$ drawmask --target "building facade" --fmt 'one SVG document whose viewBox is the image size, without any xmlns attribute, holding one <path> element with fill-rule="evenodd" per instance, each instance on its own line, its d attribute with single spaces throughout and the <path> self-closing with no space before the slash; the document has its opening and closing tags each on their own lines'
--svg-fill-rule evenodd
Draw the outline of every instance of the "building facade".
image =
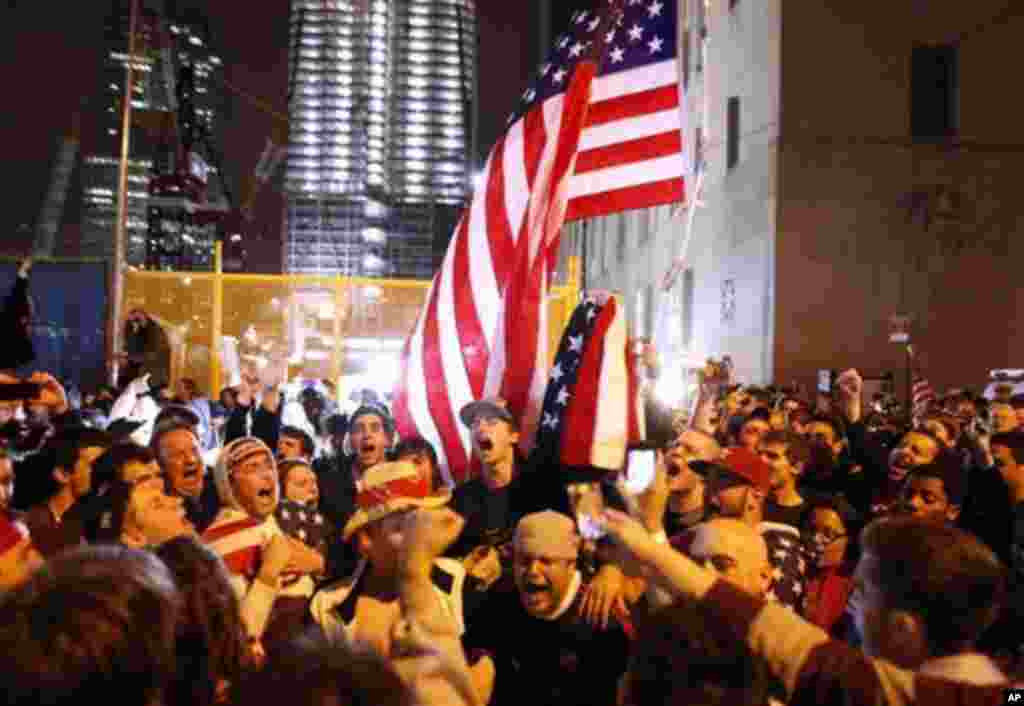
<svg viewBox="0 0 1024 706">
<path fill-rule="evenodd" d="M 292 0 L 290 135 L 286 179 L 285 269 L 291 273 L 410 277 L 431 277 L 471 189 L 476 83 L 476 21 L 474 0 L 423 0 L 415 3 L 384 0 Z"/>
<path fill-rule="evenodd" d="M 812 390 L 817 370 L 856 367 L 872 378 L 894 372 L 898 391 L 905 386 L 906 347 L 889 341 L 890 320 L 896 315 L 912 318 L 911 335 L 924 372 L 936 386 L 983 386 L 991 369 L 1020 367 L 1021 335 L 1013 324 L 1022 293 L 1014 270 L 1024 218 L 1015 186 L 1024 158 L 1015 121 L 1019 100 L 999 90 L 998 79 L 1024 20 L 995 0 L 927 10 L 911 0 L 876 5 L 833 2 L 791 5 L 775 0 L 680 0 L 687 103 L 687 143 L 703 174 L 702 193 L 694 195 L 698 179 L 691 175 L 687 188 L 694 210 L 664 209 L 627 214 L 576 225 L 567 248 L 586 255 L 587 286 L 620 291 L 629 303 L 637 333 L 658 336 L 676 369 L 666 387 L 685 387 L 687 371 L 709 356 L 732 355 L 740 380 L 759 383 L 799 381 Z M 671 292 L 659 288 L 671 260 L 681 254 L 683 261 Z"/>
<path fill-rule="evenodd" d="M 153 269 L 208 269 L 212 266 L 213 232 L 209 227 L 179 220 L 159 230 L 155 221 L 169 217 L 165 209 L 158 208 L 150 197 L 154 179 L 176 170 L 177 138 L 171 128 L 171 111 L 184 100 L 193 103 L 195 126 L 178 122 L 178 131 L 214 135 L 224 110 L 223 63 L 211 46 L 211 37 L 203 16 L 193 13 L 183 16 L 171 15 L 162 1 L 150 0 L 141 3 L 133 86 L 125 250 L 128 265 Z M 122 102 L 128 58 L 129 4 L 123 0 L 114 0 L 105 21 L 102 86 L 90 108 L 100 118 L 100 133 L 90 140 L 92 149 L 83 155 L 81 169 L 81 255 L 106 258 L 113 256 L 117 212 L 118 184 L 122 131 Z M 203 143 L 195 145 L 195 164 L 207 183 L 204 199 L 218 203 L 224 196 L 212 157 Z M 166 231 L 176 231 L 176 236 L 167 240 Z M 152 234 L 158 230 L 165 232 L 157 239 Z"/>
</svg>

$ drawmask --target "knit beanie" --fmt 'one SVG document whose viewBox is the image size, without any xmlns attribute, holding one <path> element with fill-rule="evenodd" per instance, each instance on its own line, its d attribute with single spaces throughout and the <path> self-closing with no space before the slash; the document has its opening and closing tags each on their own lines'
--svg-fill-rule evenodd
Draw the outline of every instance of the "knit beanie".
<svg viewBox="0 0 1024 706">
<path fill-rule="evenodd" d="M 264 453 L 270 458 L 270 462 L 276 473 L 277 469 L 274 456 L 269 447 L 260 439 L 253 437 L 242 437 L 227 444 L 221 451 L 213 471 L 214 482 L 222 505 L 238 510 L 244 510 L 234 495 L 231 483 L 231 474 L 241 463 L 256 454 Z"/>
</svg>

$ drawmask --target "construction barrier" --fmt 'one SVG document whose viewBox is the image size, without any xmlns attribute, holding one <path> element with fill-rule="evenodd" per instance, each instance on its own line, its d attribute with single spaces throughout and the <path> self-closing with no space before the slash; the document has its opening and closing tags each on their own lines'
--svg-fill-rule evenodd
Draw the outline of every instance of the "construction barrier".
<svg viewBox="0 0 1024 706">
<path fill-rule="evenodd" d="M 108 312 L 107 268 L 103 260 L 83 258 L 44 258 L 36 261 L 30 273 L 29 292 L 33 307 L 30 330 L 37 359 L 17 371 L 21 375 L 27 375 L 36 370 L 49 372 L 64 381 L 71 381 L 84 389 L 93 389 L 107 380 L 105 328 Z M 16 258 L 4 257 L 0 259 L 0 297 L 6 297 L 14 285 L 19 262 Z"/>
<path fill-rule="evenodd" d="M 357 389 L 371 388 L 382 394 L 388 392 L 398 375 L 401 348 L 423 306 L 430 286 L 430 281 L 301 275 L 266 275 L 222 273 L 219 243 L 214 272 L 129 271 L 125 274 L 123 312 L 141 308 L 157 320 L 168 334 L 172 346 L 171 382 L 187 377 L 194 379 L 208 396 L 216 396 L 223 387 L 236 383 L 239 373 L 255 374 L 268 383 L 297 377 L 332 381 L 340 400 Z M 554 285 L 549 294 L 549 338 L 552 356 L 579 297 L 578 267 L 575 258 L 570 258 L 563 283 Z"/>
</svg>

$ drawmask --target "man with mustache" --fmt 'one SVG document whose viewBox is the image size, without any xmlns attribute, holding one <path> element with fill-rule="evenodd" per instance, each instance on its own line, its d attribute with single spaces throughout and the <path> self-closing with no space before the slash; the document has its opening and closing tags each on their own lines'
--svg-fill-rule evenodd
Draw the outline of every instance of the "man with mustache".
<svg viewBox="0 0 1024 706">
<path fill-rule="evenodd" d="M 617 682 L 625 670 L 628 653 L 628 640 L 620 624 L 614 620 L 608 629 L 595 628 L 579 614 L 584 595 L 582 577 L 577 568 L 580 538 L 570 517 L 552 510 L 525 515 L 516 526 L 512 543 L 515 591 L 496 595 L 467 636 L 466 643 L 471 647 L 483 647 L 495 655 L 497 677 L 492 705 L 499 706 L 524 703 L 598 706 L 615 704 Z"/>
</svg>

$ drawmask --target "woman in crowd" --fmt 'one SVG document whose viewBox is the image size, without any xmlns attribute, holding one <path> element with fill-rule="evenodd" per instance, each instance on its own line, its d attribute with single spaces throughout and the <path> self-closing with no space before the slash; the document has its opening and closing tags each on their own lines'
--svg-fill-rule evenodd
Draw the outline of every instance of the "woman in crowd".
<svg viewBox="0 0 1024 706">
<path fill-rule="evenodd" d="M 840 639 L 847 636 L 851 621 L 846 611 L 848 601 L 853 589 L 853 574 L 858 553 L 857 543 L 861 522 L 853 508 L 840 496 L 822 496 L 811 501 L 803 530 L 804 540 L 814 560 L 809 570 L 802 612 L 807 620 Z"/>
</svg>

